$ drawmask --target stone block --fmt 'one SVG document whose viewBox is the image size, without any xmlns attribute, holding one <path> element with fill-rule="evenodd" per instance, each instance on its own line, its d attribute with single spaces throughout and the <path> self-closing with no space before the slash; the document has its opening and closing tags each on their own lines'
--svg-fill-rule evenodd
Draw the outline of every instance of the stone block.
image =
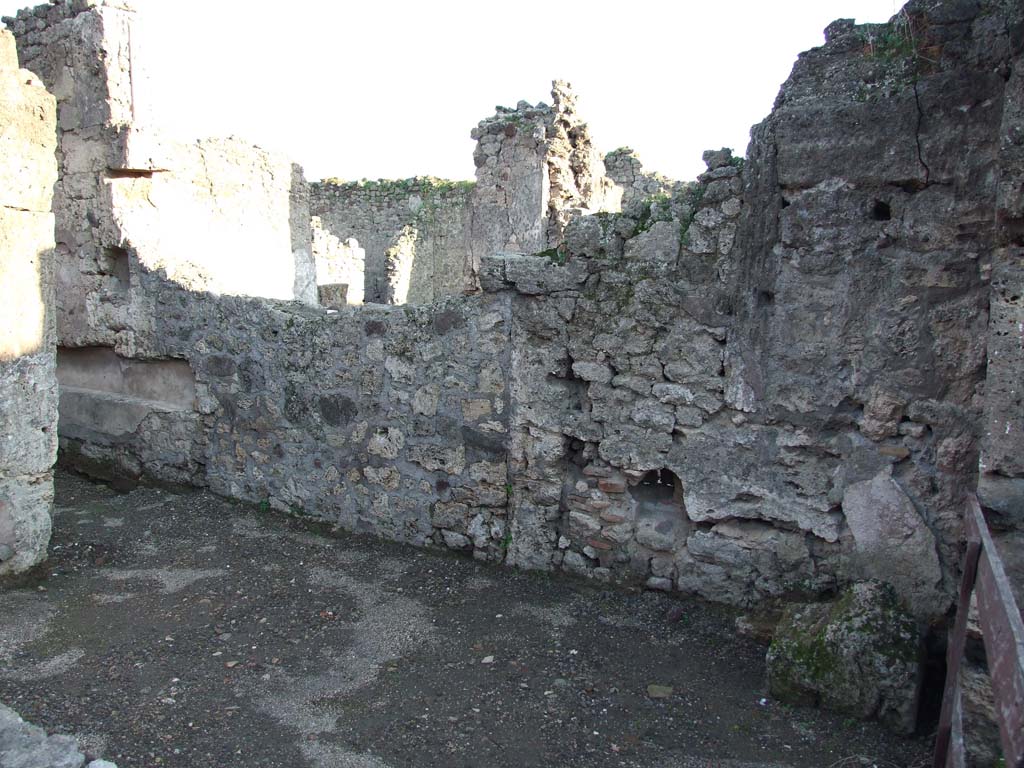
<svg viewBox="0 0 1024 768">
<path fill-rule="evenodd" d="M 786 608 L 776 629 L 767 656 L 768 684 L 773 697 L 792 704 L 811 705 L 865 719 L 876 717 L 893 730 L 909 735 L 915 731 L 921 676 L 921 647 L 917 623 L 901 606 L 892 587 L 875 582 L 855 584 L 835 603 L 792 605 Z"/>
<path fill-rule="evenodd" d="M 854 538 L 858 561 L 863 577 L 877 579 L 891 584 L 901 598 L 917 612 L 924 614 L 942 612 L 949 599 L 940 592 L 941 573 L 934 535 L 919 515 L 912 502 L 891 475 L 891 469 L 887 467 L 872 479 L 850 485 L 843 496 L 843 512 Z"/>
</svg>

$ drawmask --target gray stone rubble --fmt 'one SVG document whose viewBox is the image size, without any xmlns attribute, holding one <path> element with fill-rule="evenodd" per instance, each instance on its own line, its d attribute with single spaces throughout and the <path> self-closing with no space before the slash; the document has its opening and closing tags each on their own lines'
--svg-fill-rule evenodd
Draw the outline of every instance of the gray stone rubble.
<svg viewBox="0 0 1024 768">
<path fill-rule="evenodd" d="M 87 763 L 74 738 L 62 735 L 49 736 L 40 728 L 24 721 L 16 712 L 0 703 L 0 768 L 84 768 L 118 768 L 115 764 L 102 759 L 92 760 Z"/>
</svg>

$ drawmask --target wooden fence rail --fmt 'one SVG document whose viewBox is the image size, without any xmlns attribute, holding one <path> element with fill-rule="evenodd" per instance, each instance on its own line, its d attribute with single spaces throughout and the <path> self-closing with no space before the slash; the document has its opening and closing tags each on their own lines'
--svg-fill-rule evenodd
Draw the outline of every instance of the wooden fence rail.
<svg viewBox="0 0 1024 768">
<path fill-rule="evenodd" d="M 991 679 L 1002 746 L 1007 768 L 1024 768 L 1024 621 L 1014 599 L 1008 579 L 975 495 L 971 493 L 966 510 L 967 549 L 961 582 L 956 620 L 947 655 L 947 674 L 939 728 L 936 739 L 933 768 L 963 768 L 966 764 L 959 675 L 966 642 L 968 614 L 972 592 L 976 592 L 981 626 Z"/>
</svg>

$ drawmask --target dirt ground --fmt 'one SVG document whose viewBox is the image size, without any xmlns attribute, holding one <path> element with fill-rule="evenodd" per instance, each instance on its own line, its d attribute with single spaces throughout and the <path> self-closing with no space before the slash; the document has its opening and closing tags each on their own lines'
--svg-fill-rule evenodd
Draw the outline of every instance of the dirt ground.
<svg viewBox="0 0 1024 768">
<path fill-rule="evenodd" d="M 476 563 L 467 559 L 344 534 L 200 493 L 141 487 L 125 495 L 67 474 L 59 475 L 51 556 L 41 581 L 0 594 L 0 700 L 46 730 L 77 735 L 88 754 L 134 766 L 357 767 L 646 766 L 663 768 L 906 767 L 926 764 L 927 743 L 894 737 L 877 726 L 781 705 L 765 698 L 763 646 L 736 636 L 730 610 L 661 593 L 632 593 Z"/>
</svg>

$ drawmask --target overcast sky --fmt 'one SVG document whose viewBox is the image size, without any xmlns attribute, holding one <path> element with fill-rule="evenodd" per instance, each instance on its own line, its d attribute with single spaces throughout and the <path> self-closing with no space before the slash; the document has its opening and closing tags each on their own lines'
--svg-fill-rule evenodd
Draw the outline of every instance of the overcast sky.
<svg viewBox="0 0 1024 768">
<path fill-rule="evenodd" d="M 638 151 L 647 168 L 686 180 L 702 171 L 701 151 L 728 145 L 743 154 L 751 126 L 767 114 L 798 53 L 823 43 L 822 29 L 835 18 L 852 17 L 861 22 L 885 21 L 900 8 L 895 0 L 632 0 L 628 2 L 537 0 L 502 2 L 364 0 L 358 3 L 306 0 L 134 0 L 146 24 L 146 38 L 134 54 L 146 58 L 159 126 L 184 138 L 232 133 L 286 154 L 305 167 L 308 178 L 403 178 L 423 173 L 456 179 L 473 177 L 471 128 L 500 105 L 550 100 L 550 80 L 569 79 L 578 94 L 580 109 L 602 151 L 628 145 Z M 10 15 L 25 3 L 0 0 L 0 14 Z"/>
</svg>

